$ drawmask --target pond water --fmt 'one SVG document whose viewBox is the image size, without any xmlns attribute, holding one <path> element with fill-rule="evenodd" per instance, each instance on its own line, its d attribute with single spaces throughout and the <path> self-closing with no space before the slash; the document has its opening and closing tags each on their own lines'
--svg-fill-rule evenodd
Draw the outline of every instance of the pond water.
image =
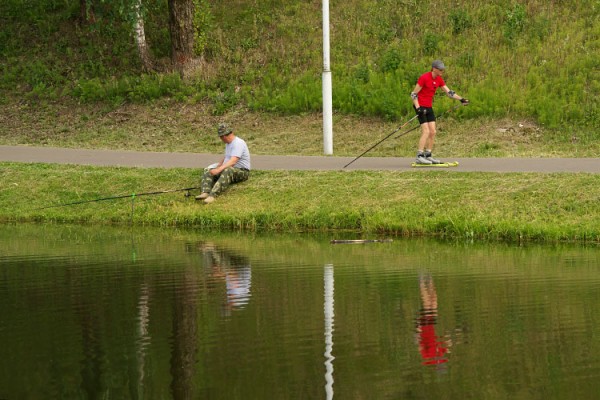
<svg viewBox="0 0 600 400">
<path fill-rule="evenodd" d="M 38 225 L 0 225 L 0 399 L 433 399 L 595 399 L 600 391 L 600 251 L 597 247 L 451 243 L 432 240 L 396 239 L 389 243 L 329 244 L 334 235 L 275 235 L 213 234 L 197 231 Z"/>
</svg>

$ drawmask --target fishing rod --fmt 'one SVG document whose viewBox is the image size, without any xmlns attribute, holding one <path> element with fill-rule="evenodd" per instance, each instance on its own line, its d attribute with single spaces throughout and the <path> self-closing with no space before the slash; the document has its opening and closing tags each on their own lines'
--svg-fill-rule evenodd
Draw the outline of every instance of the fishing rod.
<svg viewBox="0 0 600 400">
<path fill-rule="evenodd" d="M 416 115 L 400 127 L 381 140 L 354 159 L 349 163 L 342 168 L 345 168 L 361 157 L 369 151 L 371 150 L 398 131 L 419 116 Z M 463 103 L 456 105 L 445 111 L 436 118 L 438 119 L 442 118 L 446 114 L 451 112 L 463 105 Z M 415 130 L 421 126 L 419 125 L 404 132 L 396 137 L 399 138 Z"/>
<path fill-rule="evenodd" d="M 190 187 L 188 188 L 166 190 L 150 192 L 138 193 L 133 193 L 128 195 L 124 195 L 112 196 L 94 199 L 89 200 L 85 200 L 67 203 L 52 205 L 34 209 L 38 210 L 54 208 L 70 206 L 103 201 L 121 199 L 127 198 L 131 198 L 133 202 L 136 197 L 148 196 L 155 195 L 186 191 L 184 192 L 188 192 L 184 195 L 189 198 L 191 190 L 200 189 L 200 187 Z"/>
</svg>

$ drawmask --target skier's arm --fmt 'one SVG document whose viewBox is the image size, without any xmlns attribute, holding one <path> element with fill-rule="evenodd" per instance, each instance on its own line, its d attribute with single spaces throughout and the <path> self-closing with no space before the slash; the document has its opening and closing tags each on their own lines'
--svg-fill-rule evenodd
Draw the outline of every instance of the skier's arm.
<svg viewBox="0 0 600 400">
<path fill-rule="evenodd" d="M 420 106 L 418 100 L 418 93 L 421 91 L 422 87 L 418 84 L 417 83 L 414 89 L 411 93 L 411 97 L 413 102 L 414 107 L 418 110 Z"/>
<path fill-rule="evenodd" d="M 470 102 L 466 99 L 460 96 L 455 92 L 448 87 L 449 86 L 444 85 L 442 88 L 450 98 L 457 100 L 466 105 Z"/>
</svg>

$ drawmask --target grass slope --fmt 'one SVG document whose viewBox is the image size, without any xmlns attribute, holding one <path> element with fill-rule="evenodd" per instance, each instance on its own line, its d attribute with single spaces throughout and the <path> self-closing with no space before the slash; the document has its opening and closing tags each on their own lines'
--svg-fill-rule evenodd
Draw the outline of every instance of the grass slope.
<svg viewBox="0 0 600 400">
<path fill-rule="evenodd" d="M 0 221 L 76 222 L 90 224 L 124 224 L 167 226 L 188 226 L 206 230 L 279 231 L 283 232 L 345 230 L 400 235 L 433 235 L 451 238 L 521 241 L 600 241 L 600 221 L 597 210 L 597 201 L 600 196 L 600 176 L 593 174 L 543 174 L 445 173 L 441 171 L 431 171 L 425 175 L 417 172 L 320 172 L 254 171 L 250 180 L 234 187 L 209 207 L 179 193 L 174 193 L 135 198 L 133 205 L 130 198 L 62 207 L 44 208 L 53 205 L 112 196 L 198 186 L 198 171 L 183 169 L 170 170 L 1 163 Z"/>
</svg>

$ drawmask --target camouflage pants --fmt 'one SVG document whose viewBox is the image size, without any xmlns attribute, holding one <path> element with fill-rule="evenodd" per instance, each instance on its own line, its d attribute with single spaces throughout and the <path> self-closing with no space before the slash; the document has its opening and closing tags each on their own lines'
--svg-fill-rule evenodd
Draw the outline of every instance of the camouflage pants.
<svg viewBox="0 0 600 400">
<path fill-rule="evenodd" d="M 210 174 L 209 169 L 204 169 L 201 184 L 201 191 L 204 193 L 208 193 L 213 197 L 218 195 L 227 189 L 231 184 L 246 181 L 249 177 L 250 171 L 243 169 L 231 167 L 224 169 L 221 174 L 214 176 Z"/>
</svg>

